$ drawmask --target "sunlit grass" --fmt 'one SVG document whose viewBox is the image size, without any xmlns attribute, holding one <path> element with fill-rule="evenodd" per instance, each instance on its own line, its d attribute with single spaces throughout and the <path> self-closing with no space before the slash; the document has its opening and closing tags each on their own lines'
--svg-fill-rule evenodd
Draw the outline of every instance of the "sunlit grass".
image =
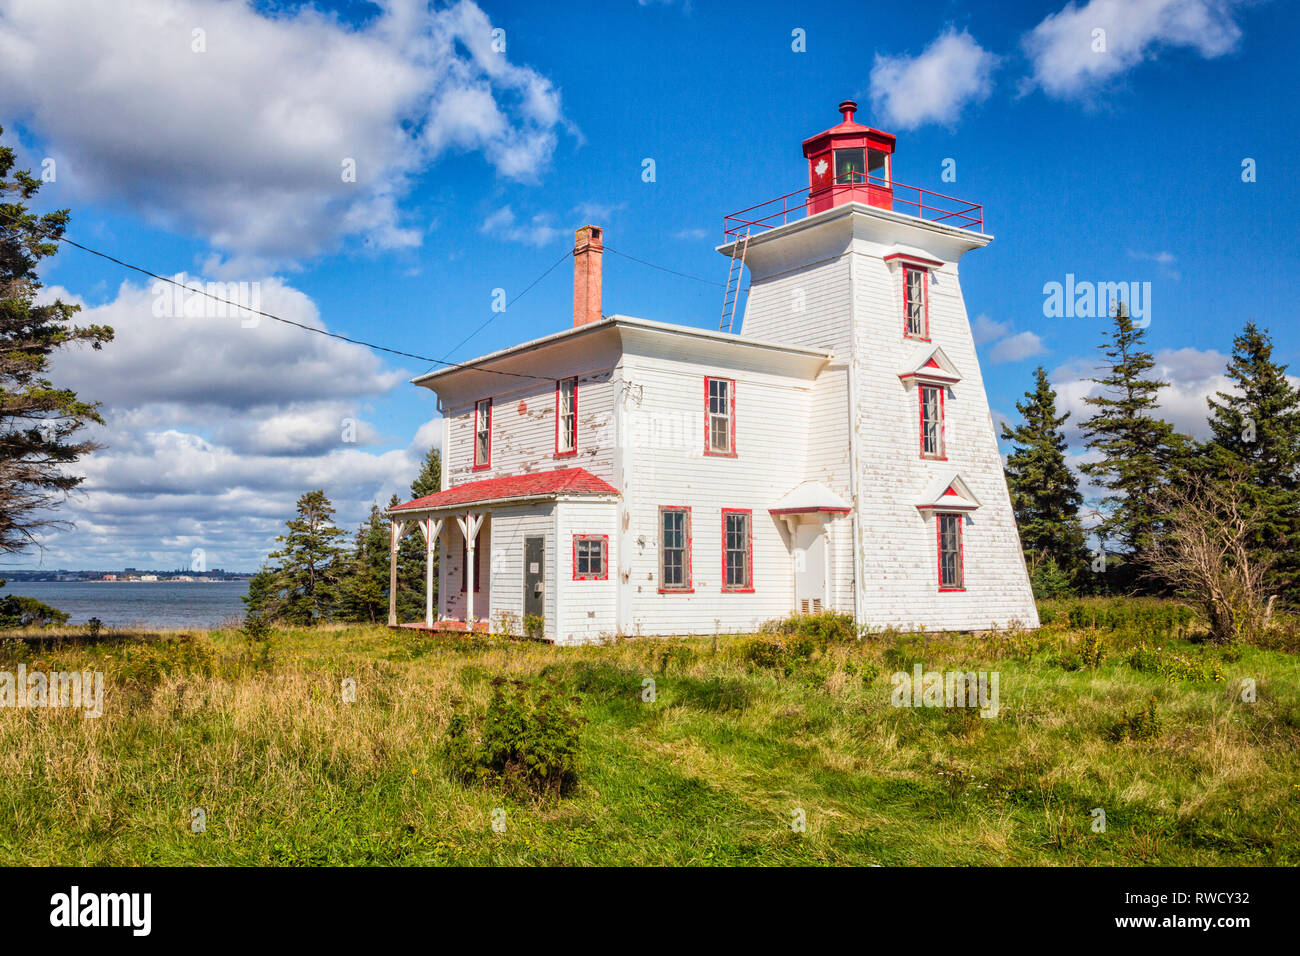
<svg viewBox="0 0 1300 956">
<path fill-rule="evenodd" d="M 77 711 L 0 708 L 0 846 L 13 864 L 1194 864 L 1298 864 L 1300 855 L 1300 669 L 1295 654 L 1246 648 L 1228 655 L 1174 638 L 1159 643 L 1183 656 L 1220 658 L 1223 682 L 1180 680 L 1129 668 L 1126 650 L 1152 635 L 1131 630 L 1096 631 L 1105 651 L 1099 667 L 1068 670 L 1086 634 L 1065 621 L 1037 632 L 988 635 L 875 635 L 859 643 L 824 646 L 787 673 L 745 664 L 740 636 L 675 641 L 625 640 L 598 647 L 556 648 L 534 643 L 430 638 L 375 627 L 276 631 L 268 665 L 232 630 L 151 646 L 142 636 L 90 645 L 45 642 L 38 648 L 0 641 L 0 671 L 100 669 L 106 674 L 105 716 L 87 720 Z M 583 755 L 579 786 L 568 799 L 526 800 L 452 781 L 439 751 L 447 724 L 457 709 L 483 709 L 495 676 L 531 679 L 546 673 L 582 699 Z M 1000 677 L 1000 715 L 986 720 L 965 711 L 890 706 L 890 675 L 919 661 L 928 670 L 996 670 Z M 1162 723 L 1156 740 L 1118 743 L 1109 735 L 1123 713 L 1155 695 Z M 1242 678 L 1256 681 L 1257 702 L 1241 701 Z M 206 812 L 206 832 L 191 832 L 194 809 Z M 505 809 L 506 832 L 493 832 L 492 813 Z M 1095 807 L 1106 813 L 1105 833 L 1092 830 Z M 356 701 L 344 701 L 343 680 L 355 680 Z M 656 700 L 641 699 L 647 678 L 655 680 Z"/>
</svg>

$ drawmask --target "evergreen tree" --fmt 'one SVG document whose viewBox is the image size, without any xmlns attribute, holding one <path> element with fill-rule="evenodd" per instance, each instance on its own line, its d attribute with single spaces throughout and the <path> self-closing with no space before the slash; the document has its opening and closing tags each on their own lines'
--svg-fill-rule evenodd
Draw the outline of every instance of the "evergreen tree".
<svg viewBox="0 0 1300 956">
<path fill-rule="evenodd" d="M 251 614 L 296 625 L 312 625 L 332 616 L 342 569 L 341 549 L 335 542 L 345 534 L 333 524 L 334 509 L 322 490 L 313 490 L 299 498 L 295 517 L 286 522 L 286 534 L 275 539 L 283 545 L 281 550 L 268 556 L 268 564 L 250 583 L 249 595 L 245 600 Z"/>
<path fill-rule="evenodd" d="M 62 470 L 101 445 L 75 435 L 89 423 L 102 424 L 98 403 L 82 401 L 73 390 L 57 386 L 47 377 L 51 354 L 71 344 L 87 344 L 97 350 L 114 335 L 108 326 L 76 326 L 70 321 L 79 308 L 58 300 L 38 306 L 34 299 L 41 285 L 36 272 L 40 261 L 55 254 L 69 218 L 67 209 L 36 216 L 24 204 L 38 192 L 41 182 L 27 171 L 15 170 L 14 149 L 0 146 L 0 553 L 21 551 L 31 544 L 39 530 L 63 524 L 50 516 L 50 508 L 84 480 Z"/>
<path fill-rule="evenodd" d="M 1273 344 L 1267 330 L 1261 331 L 1250 321 L 1235 339 L 1227 373 L 1236 388 L 1233 393 L 1220 392 L 1209 400 L 1211 439 L 1204 448 L 1207 470 L 1220 481 L 1243 478 L 1242 488 L 1250 508 L 1259 513 L 1260 525 L 1253 538 L 1256 550 L 1273 552 L 1279 557 L 1268 584 L 1300 602 L 1300 391 L 1287 381 L 1286 366 L 1277 364 L 1272 357 Z"/>
<path fill-rule="evenodd" d="M 340 585 L 337 615 L 342 620 L 367 623 L 385 623 L 387 619 L 389 538 L 388 523 L 377 505 L 373 503 L 367 520 L 360 525 L 355 537 L 353 550 L 346 560 L 346 575 Z"/>
<path fill-rule="evenodd" d="M 1036 591 L 1040 597 L 1056 596 L 1076 581 L 1086 562 L 1085 537 L 1079 515 L 1082 500 L 1078 483 L 1065 458 L 1066 442 L 1061 428 L 1070 414 L 1056 415 L 1056 395 L 1042 366 L 1035 370 L 1035 386 L 1016 407 L 1023 420 L 1015 429 L 1003 424 L 1002 438 L 1015 446 L 1006 461 L 1006 478 L 1020 537 Z"/>
<path fill-rule="evenodd" d="M 1119 303 L 1114 312 L 1114 327 L 1109 341 L 1100 347 L 1108 362 L 1103 377 L 1090 380 L 1104 387 L 1102 394 L 1084 399 L 1096 411 L 1083 425 L 1086 447 L 1101 454 L 1099 460 L 1083 464 L 1080 469 L 1109 493 L 1101 500 L 1106 513 L 1097 530 L 1103 540 L 1117 540 L 1126 551 L 1122 568 L 1126 585 L 1135 586 L 1143 573 L 1142 553 L 1161 530 L 1157 499 L 1162 488 L 1179 476 L 1188 450 L 1185 439 L 1157 414 L 1157 393 L 1168 384 L 1145 376 L 1155 365 L 1151 354 L 1144 349 L 1145 330 L 1134 325 L 1123 303 Z"/>
</svg>

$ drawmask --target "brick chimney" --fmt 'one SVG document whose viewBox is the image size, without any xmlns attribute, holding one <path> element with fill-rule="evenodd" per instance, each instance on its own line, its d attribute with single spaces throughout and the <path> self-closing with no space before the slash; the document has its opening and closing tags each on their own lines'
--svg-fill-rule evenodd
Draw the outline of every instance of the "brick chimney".
<svg viewBox="0 0 1300 956">
<path fill-rule="evenodd" d="M 602 286 L 603 228 L 587 224 L 575 231 L 574 258 L 574 280 L 573 323 L 575 327 L 599 321 L 602 317 Z"/>
</svg>

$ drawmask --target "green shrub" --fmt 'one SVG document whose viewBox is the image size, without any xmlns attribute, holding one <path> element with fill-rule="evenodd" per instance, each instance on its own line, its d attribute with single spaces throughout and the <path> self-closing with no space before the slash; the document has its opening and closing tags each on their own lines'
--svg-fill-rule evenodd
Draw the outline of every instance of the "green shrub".
<svg viewBox="0 0 1300 956">
<path fill-rule="evenodd" d="M 167 675 L 196 674 L 210 676 L 216 672 L 216 655 L 207 644 L 187 633 L 146 643 L 124 645 L 109 670 L 109 677 L 122 685 L 148 691 L 154 689 Z"/>
<path fill-rule="evenodd" d="M 719 713 L 743 711 L 750 704 L 751 696 L 748 684 L 740 679 L 715 677 L 707 680 L 680 678 L 674 682 L 683 703 L 699 709 Z"/>
<path fill-rule="evenodd" d="M 1153 647 L 1143 642 L 1129 651 L 1125 663 L 1134 670 L 1157 674 L 1167 680 L 1184 680 L 1202 682 L 1223 682 L 1225 678 L 1219 658 L 1207 656 L 1192 657 L 1175 653 L 1158 646 Z"/>
<path fill-rule="evenodd" d="M 0 599 L 0 629 L 32 627 L 42 628 L 53 625 L 61 625 L 67 622 L 69 615 L 34 598 L 18 595 L 8 595 Z"/>
<path fill-rule="evenodd" d="M 1068 627 L 1075 630 L 1092 629 L 1120 633 L 1143 640 L 1173 639 L 1187 635 L 1197 618 L 1193 608 L 1167 601 L 1142 599 L 1114 598 L 1110 599 L 1087 599 L 1071 601 L 1044 601 L 1039 608 L 1040 623 L 1047 626 Z"/>
<path fill-rule="evenodd" d="M 1094 632 L 1087 632 L 1083 638 L 1077 650 L 1059 658 L 1057 662 L 1066 670 L 1094 669 L 1100 666 L 1104 656 L 1104 652 L 1101 640 Z"/>
<path fill-rule="evenodd" d="M 694 647 L 684 641 L 676 640 L 671 640 L 651 645 L 651 657 L 659 674 L 665 674 L 673 664 L 679 669 L 687 668 L 698 659 L 699 653 Z"/>
<path fill-rule="evenodd" d="M 1118 724 L 1111 729 L 1109 737 L 1118 742 L 1133 740 L 1150 740 L 1159 736 L 1162 729 L 1162 721 L 1157 709 L 1156 697 L 1151 696 L 1145 705 L 1131 714 L 1125 709 Z"/>
<path fill-rule="evenodd" d="M 856 641 L 859 635 L 852 614 L 829 611 L 825 611 L 818 614 L 804 615 L 795 615 L 781 620 L 766 622 L 761 629 L 762 633 L 805 638 L 820 647 L 835 643 L 851 643 Z"/>
<path fill-rule="evenodd" d="M 577 714 L 580 698 L 566 696 L 558 684 L 545 679 L 533 683 L 495 678 L 486 714 L 477 722 L 466 712 L 453 715 L 442 750 L 454 777 L 470 784 L 498 783 L 510 792 L 560 796 L 570 793 L 578 778 L 581 725 L 586 721 Z"/>
</svg>

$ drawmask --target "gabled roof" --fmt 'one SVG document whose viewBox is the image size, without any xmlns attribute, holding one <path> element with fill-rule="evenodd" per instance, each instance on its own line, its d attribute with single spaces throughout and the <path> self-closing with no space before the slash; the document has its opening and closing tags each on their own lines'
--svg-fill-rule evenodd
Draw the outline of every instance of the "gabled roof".
<svg viewBox="0 0 1300 956">
<path fill-rule="evenodd" d="M 973 494 L 965 481 L 958 474 L 950 473 L 949 477 L 942 477 L 931 483 L 915 506 L 923 512 L 943 511 L 948 512 L 967 512 L 976 510 L 982 505 Z"/>
<path fill-rule="evenodd" d="M 933 345 L 924 345 L 912 353 L 904 367 L 898 374 L 904 382 L 919 381 L 927 384 L 952 385 L 960 382 L 962 377 L 952 362 L 940 347 Z"/>
<path fill-rule="evenodd" d="M 807 480 L 783 496 L 768 511 L 775 515 L 809 513 L 849 513 L 851 509 L 849 503 L 822 484 Z"/>
<path fill-rule="evenodd" d="M 393 506 L 387 513 L 434 510 L 485 503 L 588 495 L 599 496 L 618 496 L 616 488 L 582 468 L 566 468 L 549 471 L 498 477 L 463 483 L 436 493 Z"/>
</svg>

